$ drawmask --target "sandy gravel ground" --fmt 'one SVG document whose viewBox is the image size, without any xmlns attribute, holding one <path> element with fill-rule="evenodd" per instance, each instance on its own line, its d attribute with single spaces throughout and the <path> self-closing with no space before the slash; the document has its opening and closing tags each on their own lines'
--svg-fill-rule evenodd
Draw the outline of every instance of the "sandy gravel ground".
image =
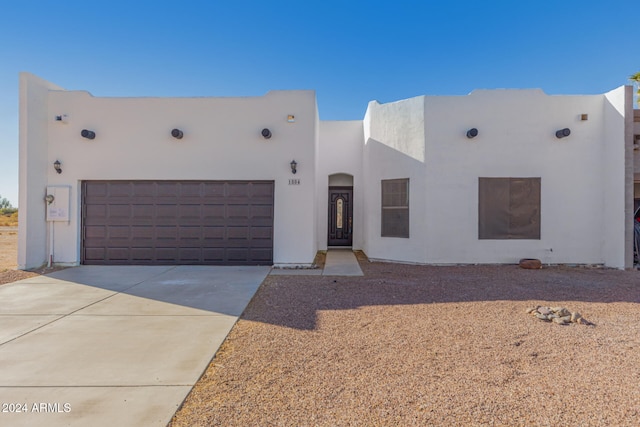
<svg viewBox="0 0 640 427">
<path fill-rule="evenodd" d="M 47 273 L 61 269 L 64 267 L 40 268 L 29 271 L 16 270 L 17 266 L 17 226 L 0 226 L 0 285 Z"/>
<path fill-rule="evenodd" d="M 16 257 L 17 253 L 17 226 L 0 226 L 0 271 L 6 269 L 15 269 L 17 266 L 17 261 Z"/>
<path fill-rule="evenodd" d="M 557 267 L 526 271 L 515 266 L 433 267 L 361 262 L 364 278 L 269 276 L 172 422 L 171 426 L 471 426 L 475 425 L 514 426 L 640 426 L 640 272 L 634 271 Z M 535 305 L 563 305 L 595 324 L 562 326 L 537 320 L 524 312 Z"/>
<path fill-rule="evenodd" d="M 535 271 L 507 266 L 430 267 L 368 262 L 360 258 L 365 277 L 269 276 L 172 422 L 172 426 L 406 426 L 438 425 L 467 426 L 479 425 L 512 426 L 640 426 L 640 272 L 556 267 Z M 0 227 L 0 284 L 49 272 L 44 269 L 30 272 L 16 270 L 17 227 Z M 562 326 L 537 320 L 524 312 L 535 305 L 563 305 L 596 324 Z"/>
</svg>

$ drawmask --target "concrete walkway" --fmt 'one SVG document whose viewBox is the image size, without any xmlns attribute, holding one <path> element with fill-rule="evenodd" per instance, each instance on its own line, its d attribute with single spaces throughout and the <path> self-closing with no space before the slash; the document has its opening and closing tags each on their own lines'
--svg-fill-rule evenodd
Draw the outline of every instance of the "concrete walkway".
<svg viewBox="0 0 640 427">
<path fill-rule="evenodd" d="M 227 267 L 189 266 L 167 267 L 83 266 L 0 286 L 0 403 L 8 406 L 0 408 L 0 426 L 165 426 L 198 379 L 269 271 L 269 267 Z"/>
<path fill-rule="evenodd" d="M 312 275 L 341 276 L 362 276 L 364 275 L 352 250 L 350 249 L 329 249 L 326 254 L 324 269 L 307 269 L 303 268 L 299 269 L 275 268 L 271 270 L 270 275 L 279 276 L 308 276 Z"/>
<path fill-rule="evenodd" d="M 363 273 L 352 250 L 348 249 L 329 249 L 327 252 L 324 269 L 322 274 L 326 276 L 363 276 Z"/>
</svg>

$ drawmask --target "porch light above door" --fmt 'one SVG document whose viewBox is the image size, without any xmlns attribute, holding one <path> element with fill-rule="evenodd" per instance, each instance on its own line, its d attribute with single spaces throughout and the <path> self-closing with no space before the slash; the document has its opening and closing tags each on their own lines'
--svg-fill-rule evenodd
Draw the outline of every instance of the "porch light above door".
<svg viewBox="0 0 640 427">
<path fill-rule="evenodd" d="M 294 160 L 293 159 L 290 163 L 291 170 L 293 174 L 296 174 L 297 172 L 297 162 Z"/>
</svg>

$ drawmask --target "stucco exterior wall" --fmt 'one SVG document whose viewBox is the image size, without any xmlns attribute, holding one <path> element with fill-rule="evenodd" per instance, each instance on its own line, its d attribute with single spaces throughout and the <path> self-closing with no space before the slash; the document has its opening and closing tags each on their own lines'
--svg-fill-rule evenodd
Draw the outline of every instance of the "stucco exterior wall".
<svg viewBox="0 0 640 427">
<path fill-rule="evenodd" d="M 631 267 L 632 256 L 634 177 L 638 162 L 632 139 L 640 124 L 633 121 L 632 91 L 628 85 L 602 95 L 574 96 L 549 96 L 539 90 L 479 90 L 467 96 L 422 96 L 386 104 L 370 102 L 363 121 L 320 121 L 314 91 L 272 91 L 261 97 L 231 98 L 100 98 L 83 91 L 67 91 L 25 72 L 20 77 L 20 187 L 19 268 L 37 267 L 46 262 L 51 241 L 56 264 L 79 264 L 81 244 L 81 181 L 89 180 L 274 180 L 274 265 L 311 265 L 317 250 L 327 249 L 328 185 L 354 185 L 353 249 L 363 249 L 371 259 L 430 264 L 513 263 L 522 258 L 539 258 L 545 263 L 600 264 L 620 268 Z M 480 177 L 541 178 L 541 212 L 540 239 L 487 240 L 478 238 L 478 183 Z M 409 179 L 409 238 L 381 237 L 381 180 Z M 70 187 L 70 221 L 46 223 L 44 193 L 47 186 Z M 184 137 L 178 140 L 169 135 L 173 127 L 183 130 Z M 97 133 L 92 141 L 80 136 L 82 128 Z M 572 133 L 559 140 L 554 132 L 567 127 Z M 465 133 L 471 128 L 478 128 L 478 136 L 469 140 Z M 57 174 L 53 167 L 54 160 L 61 161 L 63 173 Z M 268 127 L 274 136 L 266 140 L 259 132 Z M 297 174 L 291 174 L 290 161 L 298 162 Z M 54 119 L 65 114 L 65 121 Z"/>
<path fill-rule="evenodd" d="M 426 103 L 428 191 L 427 216 L 431 227 L 428 234 L 429 248 L 427 261 L 435 263 L 465 262 L 478 263 L 512 263 L 526 257 L 538 258 L 547 263 L 600 263 L 604 261 L 600 237 L 594 238 L 602 228 L 602 214 L 603 169 L 601 163 L 603 120 L 602 114 L 603 96 L 548 96 L 538 90 L 506 90 L 502 91 L 477 91 L 465 97 L 430 97 Z M 541 240 L 478 240 L 478 177 L 541 177 Z M 570 127 L 571 136 L 561 139 L 556 138 L 555 131 Z M 480 132 L 476 138 L 468 139 L 464 133 L 473 126 Z M 589 114 L 589 121 L 580 121 L 581 114 Z"/>
<path fill-rule="evenodd" d="M 61 90 L 60 87 L 28 73 L 20 73 L 19 97 L 20 101 L 19 128 L 19 196 L 18 267 L 22 269 L 39 266 L 46 261 L 47 234 L 44 199 L 47 182 L 48 136 L 48 126 L 49 114 L 47 106 L 47 98 L 50 90 Z"/>
<path fill-rule="evenodd" d="M 55 224 L 55 262 L 75 264 L 80 261 L 80 202 L 79 185 L 82 180 L 152 179 L 157 180 L 275 180 L 274 243 L 274 263 L 303 265 L 312 263 L 316 251 L 315 228 L 315 158 L 317 114 L 314 91 L 273 91 L 261 97 L 243 98 L 96 98 L 86 92 L 58 91 L 40 92 L 43 101 L 38 112 L 29 112 L 30 117 L 40 117 L 39 124 L 48 138 L 36 170 L 29 171 L 46 177 L 25 187 L 31 194 L 38 193 L 39 209 L 44 210 L 44 185 L 71 185 L 71 221 L 67 224 Z M 32 248 L 45 247 L 45 237 L 41 231 L 43 219 L 33 217 L 28 220 L 29 236 L 23 236 Z M 293 159 L 297 160 L 299 185 L 289 185 L 289 179 L 293 177 L 289 164 Z M 26 261 L 21 267 L 32 267 L 45 261 L 39 254 Z M 80 136 L 81 129 L 95 130 L 96 138 L 91 141 Z M 178 141 L 169 134 L 174 127 L 184 131 L 184 137 Z M 63 174 L 57 174 L 51 165 L 57 158 L 62 164 Z M 269 128 L 274 136 L 265 140 L 260 133 L 263 128 Z M 68 123 L 56 122 L 54 115 L 68 114 Z M 288 123 L 289 114 L 295 115 L 295 122 Z M 36 139 L 28 137 L 29 144 Z"/>
<path fill-rule="evenodd" d="M 366 185 L 365 192 L 365 208 L 367 215 L 365 222 L 365 251 L 371 259 L 377 259 L 417 263 L 426 263 L 426 252 L 427 244 L 425 240 L 428 225 L 424 218 L 426 196 L 425 179 L 426 169 L 425 160 L 425 132 L 424 97 L 417 97 L 406 100 L 382 105 L 375 101 L 370 102 L 364 120 L 365 148 L 363 165 Z M 389 237 L 381 237 L 381 181 L 391 179 L 404 179 L 409 178 L 409 203 L 410 207 L 409 220 L 410 238 Z"/>
<path fill-rule="evenodd" d="M 364 196 L 364 183 L 362 167 L 363 139 L 363 126 L 362 121 L 321 121 L 320 126 L 320 132 L 318 158 L 317 199 L 318 213 L 317 234 L 318 250 L 327 250 L 328 208 L 328 185 L 350 185 L 350 176 L 353 187 L 353 249 L 362 249 L 364 238 L 364 208 L 363 204 Z M 330 177 L 335 178 L 330 183 Z"/>
<path fill-rule="evenodd" d="M 625 140 L 624 107 L 627 97 L 622 88 L 607 95 L 579 96 L 549 96 L 538 90 L 482 90 L 463 97 L 424 97 L 382 105 L 371 102 L 365 120 L 365 174 L 367 182 L 366 203 L 368 215 L 365 250 L 371 258 L 435 264 L 478 263 L 513 263 L 524 257 L 540 258 L 545 263 L 602 264 L 622 268 L 629 253 L 625 248 Z M 478 240 L 478 177 L 541 177 L 541 238 L 537 240 Z M 380 179 L 410 178 L 410 239 L 380 238 Z M 404 127 L 409 104 L 411 111 L 424 114 L 424 136 L 416 126 Z M 556 138 L 555 131 L 570 127 L 571 136 L 561 139 Z M 472 140 L 466 137 L 467 130 L 476 127 L 480 134 Z M 582 114 L 588 114 L 588 120 L 582 120 Z M 393 134 L 394 125 L 400 129 Z"/>
<path fill-rule="evenodd" d="M 630 85 L 616 89 L 605 94 L 604 111 L 603 155 L 604 199 L 603 203 L 604 213 L 603 231 L 604 235 L 603 250 L 604 264 L 619 268 L 631 268 L 633 264 L 632 240 L 633 232 L 633 165 L 632 161 L 633 151 L 633 109 L 632 104 L 633 94 Z"/>
<path fill-rule="evenodd" d="M 634 178 L 635 182 L 640 182 L 640 109 L 635 109 L 633 113 L 633 119 L 632 130 L 634 137 L 633 143 L 634 143 L 633 159 L 634 169 Z M 636 197 L 640 199 L 640 194 Z M 634 138 L 638 135 L 638 139 Z M 640 105 L 636 105 L 637 108 Z"/>
</svg>

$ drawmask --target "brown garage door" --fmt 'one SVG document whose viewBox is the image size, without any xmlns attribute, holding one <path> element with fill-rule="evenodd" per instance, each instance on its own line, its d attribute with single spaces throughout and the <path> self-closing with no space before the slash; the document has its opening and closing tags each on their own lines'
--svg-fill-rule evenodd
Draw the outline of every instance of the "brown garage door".
<svg viewBox="0 0 640 427">
<path fill-rule="evenodd" d="M 235 265 L 271 265 L 273 258 L 273 217 L 274 183 L 268 181 L 84 181 L 82 185 L 82 260 L 83 264 L 145 265 L 176 264 Z"/>
</svg>

